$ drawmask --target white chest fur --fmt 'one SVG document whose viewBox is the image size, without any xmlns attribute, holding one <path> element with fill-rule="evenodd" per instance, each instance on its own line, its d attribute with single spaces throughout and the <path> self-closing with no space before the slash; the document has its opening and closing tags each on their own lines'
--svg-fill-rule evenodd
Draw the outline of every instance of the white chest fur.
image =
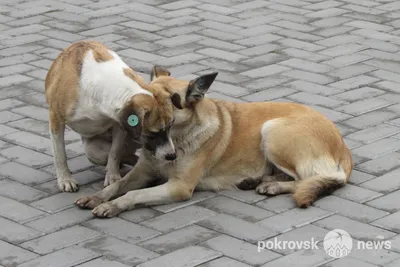
<svg viewBox="0 0 400 267">
<path fill-rule="evenodd" d="M 117 119 L 117 111 L 122 108 L 124 104 L 133 96 L 140 93 L 145 94 L 152 94 L 142 88 L 133 80 L 124 74 L 124 69 L 128 67 L 114 51 L 108 51 L 112 54 L 113 59 L 103 62 L 98 62 L 94 59 L 92 51 L 89 51 L 84 60 L 82 66 L 79 88 L 79 99 L 75 110 L 75 114 L 72 119 L 68 123 L 71 128 L 82 135 L 87 136 L 91 136 L 102 133 L 110 127 Z"/>
</svg>

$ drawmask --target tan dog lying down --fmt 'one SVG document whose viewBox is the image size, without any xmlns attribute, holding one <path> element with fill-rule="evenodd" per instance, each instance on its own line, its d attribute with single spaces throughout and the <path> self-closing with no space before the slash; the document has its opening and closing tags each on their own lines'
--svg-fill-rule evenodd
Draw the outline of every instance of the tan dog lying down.
<svg viewBox="0 0 400 267">
<path fill-rule="evenodd" d="M 252 103 L 232 103 L 203 97 L 218 73 L 207 74 L 189 82 L 178 80 L 170 76 L 167 70 L 157 67 L 153 69 L 151 85 L 168 89 L 174 106 L 173 114 L 174 120 L 172 127 L 167 127 L 160 132 L 154 132 L 149 136 L 143 135 L 144 149 L 135 167 L 126 176 L 94 195 L 79 198 L 76 203 L 79 207 L 93 209 L 93 214 L 99 217 L 112 217 L 123 211 L 132 209 L 139 204 L 153 205 L 190 199 L 195 189 L 204 190 L 216 190 L 247 186 L 262 194 L 275 195 L 285 193 L 293 193 L 298 207 L 307 207 L 321 195 L 344 185 L 348 182 L 353 166 L 351 153 L 345 144 L 339 131 L 331 121 L 310 107 L 292 103 L 276 103 L 272 102 Z M 177 158 L 173 161 L 168 161 L 153 152 L 159 147 L 176 148 Z M 141 190 L 157 177 L 166 177 L 166 183 Z M 271 176 L 274 166 L 295 179 L 290 181 L 283 176 Z"/>
<path fill-rule="evenodd" d="M 134 142 L 139 140 L 142 128 L 146 130 L 152 129 L 159 130 L 165 126 L 158 124 L 163 121 L 162 116 L 171 117 L 172 105 L 168 93 L 164 90 L 158 92 L 145 83 L 142 77 L 138 75 L 124 63 L 118 55 L 100 43 L 92 41 L 81 41 L 71 45 L 60 54 L 53 63 L 48 72 L 45 83 L 46 97 L 49 107 L 50 134 L 52 139 L 54 159 L 59 189 L 68 192 L 78 191 L 78 185 L 71 175 L 67 162 L 64 138 L 65 125 L 69 126 L 82 136 L 82 140 L 87 157 L 93 163 L 99 165 L 106 165 L 107 171 L 104 184 L 108 185 L 121 178 L 120 173 L 120 164 L 125 163 L 133 165 L 137 162 L 136 149 L 141 146 Z"/>
</svg>

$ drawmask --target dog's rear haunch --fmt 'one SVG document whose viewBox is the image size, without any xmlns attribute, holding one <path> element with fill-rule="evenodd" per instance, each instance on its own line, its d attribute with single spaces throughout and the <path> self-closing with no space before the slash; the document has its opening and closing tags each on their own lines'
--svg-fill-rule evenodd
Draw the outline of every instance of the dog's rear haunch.
<svg viewBox="0 0 400 267">
<path fill-rule="evenodd" d="M 95 215 L 101 217 L 112 217 L 122 211 L 132 209 L 139 204 L 153 205 L 190 199 L 194 190 L 215 190 L 239 187 L 245 183 L 249 189 L 254 189 L 261 194 L 274 195 L 292 192 L 297 205 L 304 208 L 308 206 L 320 196 L 346 184 L 349 179 L 353 165 L 351 153 L 345 144 L 339 131 L 332 122 L 312 108 L 303 105 L 292 103 L 263 102 L 249 103 L 233 103 L 203 97 L 218 74 L 211 73 L 189 81 L 183 81 L 171 77 L 168 71 L 160 67 L 153 68 L 151 85 L 166 89 L 171 97 L 174 121 L 172 127 L 165 128 L 162 135 L 156 132 L 149 142 L 168 147 L 173 145 L 176 152 L 176 158 L 172 161 L 156 155 L 151 151 L 151 146 L 145 146 L 137 164 L 125 177 L 92 196 L 82 197 L 75 202 L 81 208 L 92 208 Z M 159 176 L 168 178 L 164 184 L 148 188 L 142 189 Z M 276 167 L 284 175 L 272 173 Z M 111 201 L 108 200 L 123 195 Z"/>
</svg>

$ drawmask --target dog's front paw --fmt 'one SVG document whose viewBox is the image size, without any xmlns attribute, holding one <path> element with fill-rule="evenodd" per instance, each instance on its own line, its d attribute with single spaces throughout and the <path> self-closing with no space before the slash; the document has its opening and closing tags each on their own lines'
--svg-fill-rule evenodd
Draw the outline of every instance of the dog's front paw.
<svg viewBox="0 0 400 267">
<path fill-rule="evenodd" d="M 75 179 L 71 178 L 66 178 L 68 179 L 62 179 L 58 180 L 58 186 L 61 191 L 66 192 L 75 192 L 79 190 L 79 187 Z"/>
<path fill-rule="evenodd" d="M 256 191 L 258 193 L 264 195 L 277 195 L 281 193 L 281 189 L 280 185 L 276 182 L 264 182 L 257 186 Z"/>
<path fill-rule="evenodd" d="M 83 209 L 93 209 L 103 203 L 103 201 L 99 198 L 98 197 L 93 195 L 94 196 L 85 196 L 81 197 L 75 201 L 75 204 L 79 207 Z"/>
<path fill-rule="evenodd" d="M 118 174 L 108 174 L 107 172 L 104 182 L 104 187 L 105 187 L 112 184 L 117 181 L 121 179 L 121 176 Z"/>
<path fill-rule="evenodd" d="M 118 207 L 110 202 L 107 202 L 100 205 L 93 209 L 92 213 L 97 217 L 104 218 L 109 218 L 114 217 L 120 213 L 121 211 Z"/>
</svg>

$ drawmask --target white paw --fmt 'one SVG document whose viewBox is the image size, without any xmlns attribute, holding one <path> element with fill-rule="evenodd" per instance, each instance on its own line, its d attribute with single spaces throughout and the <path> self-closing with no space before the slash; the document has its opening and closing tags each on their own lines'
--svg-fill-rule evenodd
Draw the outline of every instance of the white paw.
<svg viewBox="0 0 400 267">
<path fill-rule="evenodd" d="M 58 180 L 58 186 L 61 191 L 66 192 L 75 192 L 79 190 L 79 187 L 75 179 L 71 178 L 66 178 L 68 179 L 62 179 Z"/>
<path fill-rule="evenodd" d="M 275 195 L 280 194 L 281 190 L 280 185 L 276 182 L 264 182 L 257 186 L 256 191 L 257 193 L 265 195 Z"/>
<path fill-rule="evenodd" d="M 120 213 L 121 211 L 118 207 L 110 202 L 106 202 L 106 203 L 101 204 L 92 210 L 93 215 L 97 216 L 95 217 L 105 218 L 109 218 L 114 217 Z"/>
<path fill-rule="evenodd" d="M 121 176 L 118 174 L 109 174 L 107 171 L 106 176 L 104 182 L 104 187 L 105 187 L 112 184 L 117 181 L 121 179 Z"/>
</svg>

